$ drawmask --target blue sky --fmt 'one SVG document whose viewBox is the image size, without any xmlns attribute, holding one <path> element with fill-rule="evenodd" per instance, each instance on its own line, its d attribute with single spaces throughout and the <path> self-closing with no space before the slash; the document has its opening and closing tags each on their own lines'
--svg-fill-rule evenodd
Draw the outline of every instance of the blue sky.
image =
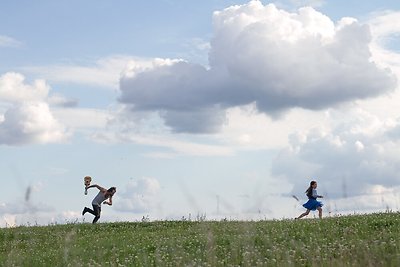
<svg viewBox="0 0 400 267">
<path fill-rule="evenodd" d="M 399 169 L 400 119 L 398 115 L 400 60 L 400 4 L 396 1 L 210 1 L 83 1 L 1 1 L 0 9 L 0 173 L 6 188 L 0 199 L 0 226 L 90 220 L 80 215 L 82 208 L 90 204 L 96 190 L 83 194 L 83 177 L 90 174 L 94 182 L 106 187 L 117 186 L 113 207 L 103 207 L 102 221 L 134 221 L 148 215 L 150 219 L 177 219 L 204 214 L 208 219 L 269 219 L 292 218 L 302 212 L 301 202 L 306 200 L 303 193 L 312 178 L 319 182 L 319 192 L 325 196 L 325 214 L 343 214 L 351 212 L 370 212 L 390 209 L 399 211 L 400 191 Z"/>
</svg>

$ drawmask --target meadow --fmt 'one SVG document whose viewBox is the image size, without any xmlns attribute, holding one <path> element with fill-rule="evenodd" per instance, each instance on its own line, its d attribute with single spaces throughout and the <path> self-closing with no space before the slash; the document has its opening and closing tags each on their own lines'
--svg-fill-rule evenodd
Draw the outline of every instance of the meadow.
<svg viewBox="0 0 400 267">
<path fill-rule="evenodd" d="M 60 225 L 38 226 L 22 226 L 0 229 L 0 266 L 7 266 L 400 266 L 400 213 L 395 212 L 333 217 L 321 219 L 246 221 L 190 221 L 186 220 L 172 221 L 99 223 L 95 225 L 87 223 L 73 223 Z"/>
</svg>

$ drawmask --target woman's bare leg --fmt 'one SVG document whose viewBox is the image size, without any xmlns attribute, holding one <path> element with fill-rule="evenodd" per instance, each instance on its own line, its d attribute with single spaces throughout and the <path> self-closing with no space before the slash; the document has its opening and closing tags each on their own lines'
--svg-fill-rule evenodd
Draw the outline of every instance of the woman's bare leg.
<svg viewBox="0 0 400 267">
<path fill-rule="evenodd" d="M 307 211 L 301 214 L 297 219 L 299 219 L 303 217 L 308 215 L 310 211 L 310 210 L 307 209 Z"/>
</svg>

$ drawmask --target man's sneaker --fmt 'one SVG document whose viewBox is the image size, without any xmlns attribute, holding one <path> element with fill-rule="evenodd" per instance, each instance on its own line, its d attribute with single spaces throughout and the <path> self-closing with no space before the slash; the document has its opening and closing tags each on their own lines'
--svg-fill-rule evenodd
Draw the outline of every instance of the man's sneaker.
<svg viewBox="0 0 400 267">
<path fill-rule="evenodd" d="M 87 212 L 87 208 L 85 207 L 82 212 L 82 216 Z"/>
</svg>

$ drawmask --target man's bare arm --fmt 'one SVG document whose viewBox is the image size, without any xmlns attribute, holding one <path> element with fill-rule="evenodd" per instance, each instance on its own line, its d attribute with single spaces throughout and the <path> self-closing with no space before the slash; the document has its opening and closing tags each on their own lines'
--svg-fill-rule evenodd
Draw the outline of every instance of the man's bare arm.
<svg viewBox="0 0 400 267">
<path fill-rule="evenodd" d="M 108 191 L 106 189 L 96 184 L 94 184 L 89 186 L 88 185 L 87 189 L 95 187 L 99 189 L 100 191 L 104 193 L 106 191 Z"/>
<path fill-rule="evenodd" d="M 112 196 L 110 196 L 108 200 L 109 201 L 104 201 L 103 204 L 107 204 L 111 206 L 112 204 Z"/>
</svg>

